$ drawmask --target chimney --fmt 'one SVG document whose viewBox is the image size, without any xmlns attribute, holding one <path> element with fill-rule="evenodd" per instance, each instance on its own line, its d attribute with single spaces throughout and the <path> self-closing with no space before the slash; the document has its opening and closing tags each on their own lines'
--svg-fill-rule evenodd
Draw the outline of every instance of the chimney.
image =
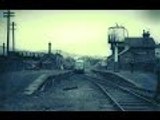
<svg viewBox="0 0 160 120">
<path fill-rule="evenodd" d="M 51 54 L 51 43 L 49 41 L 48 46 L 48 54 Z"/>
<path fill-rule="evenodd" d="M 149 38 L 150 36 L 150 35 L 149 31 L 145 32 L 145 30 L 143 30 L 143 38 Z"/>
</svg>

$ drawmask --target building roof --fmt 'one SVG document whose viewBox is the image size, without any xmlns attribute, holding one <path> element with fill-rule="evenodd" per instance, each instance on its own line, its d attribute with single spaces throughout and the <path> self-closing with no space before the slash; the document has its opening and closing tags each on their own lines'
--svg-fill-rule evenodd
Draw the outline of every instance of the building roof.
<svg viewBox="0 0 160 120">
<path fill-rule="evenodd" d="M 63 59 L 63 56 L 61 54 L 55 53 L 57 54 L 46 54 L 42 57 L 40 61 L 43 62 L 47 61 L 56 62 L 57 57 L 58 58 Z"/>
<path fill-rule="evenodd" d="M 153 38 L 148 37 L 150 38 L 138 37 L 128 37 L 130 38 L 125 38 L 125 44 L 129 45 L 131 47 L 146 47 L 150 48 L 151 47 L 155 47 L 155 43 L 153 39 Z"/>
</svg>

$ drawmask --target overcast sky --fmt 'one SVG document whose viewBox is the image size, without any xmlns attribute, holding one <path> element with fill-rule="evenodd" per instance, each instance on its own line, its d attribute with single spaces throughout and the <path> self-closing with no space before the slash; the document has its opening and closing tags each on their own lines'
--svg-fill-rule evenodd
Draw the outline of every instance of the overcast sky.
<svg viewBox="0 0 160 120">
<path fill-rule="evenodd" d="M 53 50 L 55 49 L 59 49 L 67 52 L 72 53 L 83 55 L 91 55 L 106 56 L 110 55 L 110 47 L 108 43 L 107 38 L 108 27 L 114 26 L 116 22 L 117 23 L 124 26 L 129 32 L 129 36 L 141 36 L 143 29 L 150 30 L 152 36 L 156 42 L 160 42 L 160 11 L 124 10 L 11 10 L 17 14 L 11 21 L 15 21 L 17 25 L 16 27 L 15 36 L 16 44 L 16 48 L 26 50 L 38 51 L 41 50 L 47 50 L 48 42 L 51 42 Z M 0 10 L 0 47 L 4 41 L 6 44 L 6 18 L 3 18 L 3 10 Z"/>
</svg>

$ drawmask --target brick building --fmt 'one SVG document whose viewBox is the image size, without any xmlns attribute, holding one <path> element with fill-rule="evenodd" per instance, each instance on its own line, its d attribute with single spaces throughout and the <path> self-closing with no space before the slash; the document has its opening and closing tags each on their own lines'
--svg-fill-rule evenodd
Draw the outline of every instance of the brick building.
<svg viewBox="0 0 160 120">
<path fill-rule="evenodd" d="M 142 37 L 126 37 L 123 42 L 119 43 L 118 48 L 118 54 L 119 62 L 118 60 L 119 65 L 119 69 L 126 70 L 130 70 L 132 66 L 133 68 L 134 66 L 134 70 L 152 71 L 154 70 L 155 58 L 155 43 L 153 38 L 149 36 L 151 35 L 150 34 L 147 30 L 147 32 L 143 31 Z M 113 69 L 114 67 L 114 59 L 113 55 L 114 51 L 113 45 L 111 44 L 112 55 L 108 57 L 107 62 L 108 65 L 108 69 Z"/>
</svg>

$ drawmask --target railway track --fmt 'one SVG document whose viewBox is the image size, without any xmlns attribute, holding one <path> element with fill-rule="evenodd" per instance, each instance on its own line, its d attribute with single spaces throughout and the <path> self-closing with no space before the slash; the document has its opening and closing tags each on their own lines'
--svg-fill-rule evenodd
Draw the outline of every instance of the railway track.
<svg viewBox="0 0 160 120">
<path fill-rule="evenodd" d="M 127 83 L 124 82 L 126 81 L 121 82 L 117 80 L 118 81 L 114 80 L 114 85 L 115 84 L 119 84 L 117 85 L 130 89 L 132 91 L 136 92 L 136 93 L 141 95 L 149 99 L 153 99 L 154 95 L 155 95 L 155 91 L 148 90 L 141 88 L 138 87 Z M 99 73 L 94 72 L 94 76 L 95 74 L 97 78 L 98 77 L 100 79 L 106 79 L 106 77 L 103 77 L 105 76 L 99 74 Z M 106 80 L 112 82 L 113 82 L 112 80 L 108 79 Z"/>
<path fill-rule="evenodd" d="M 95 110 L 106 111 L 115 111 L 120 108 L 115 105 L 113 105 L 113 101 L 107 96 L 104 96 L 104 94 L 101 94 L 101 88 L 100 91 L 97 91 L 97 85 L 96 88 L 94 84 L 89 81 L 84 80 L 83 78 L 79 77 L 80 76 L 76 74 L 72 74 L 66 77 L 62 77 L 55 79 L 51 79 L 46 82 L 37 93 L 38 96 L 38 93 L 41 97 L 41 95 L 50 96 L 52 95 L 54 89 L 57 85 L 60 86 L 58 87 L 60 91 L 58 92 L 61 94 L 63 90 L 63 95 L 66 94 L 68 94 L 68 96 L 73 96 L 75 95 L 75 98 L 70 99 L 70 100 L 69 102 L 68 100 L 68 97 L 64 98 L 67 100 L 65 101 L 64 99 L 64 102 L 68 101 L 68 102 L 68 104 L 71 100 L 72 101 L 74 105 L 74 100 L 76 100 L 75 104 L 76 103 L 78 102 L 82 104 L 76 105 L 76 104 L 73 106 L 81 106 L 76 110 L 91 110 L 89 109 L 94 110 L 94 107 L 95 107 Z M 91 107 L 93 108 L 89 108 L 88 106 L 88 101 L 90 101 L 89 104 L 93 104 Z M 73 92 L 73 95 L 70 95 L 69 92 Z M 97 104 L 99 100 L 100 101 L 101 101 L 99 105 Z M 74 89 L 75 91 L 79 90 L 79 92 L 75 93 Z M 79 94 L 83 94 L 84 95 L 80 97 Z M 77 99 L 76 95 L 77 97 L 78 95 L 80 99 Z M 91 85 L 93 87 L 87 87 Z M 57 111 L 60 108 L 56 108 Z M 59 83 L 61 84 L 61 86 L 58 85 Z M 51 109 L 52 109 L 52 107 L 48 107 Z M 64 103 L 60 103 L 58 104 L 62 104 Z M 73 109 L 75 108 L 71 108 L 71 110 Z M 76 86 L 77 87 L 74 87 L 72 86 Z M 87 109 L 84 109 L 85 107 Z M 61 83 L 64 82 L 63 84 Z M 99 97 L 94 97 L 97 96 Z M 92 97 L 93 95 L 93 99 Z M 61 101 L 60 99 L 59 101 Z M 96 106 L 92 106 L 94 105 Z M 71 83 L 72 82 L 74 83 Z M 98 88 L 99 90 L 99 87 Z M 83 107 L 84 105 L 84 108 Z"/>
<path fill-rule="evenodd" d="M 114 103 L 114 106 L 116 106 L 117 110 L 124 111 L 158 111 L 160 110 L 160 106 L 154 101 L 147 98 L 127 88 L 125 88 L 109 81 L 108 81 L 90 76 L 88 75 L 82 75 L 78 77 L 80 77 L 84 79 L 86 79 L 90 81 L 101 89 L 104 94 Z"/>
<path fill-rule="evenodd" d="M 75 81 L 87 80 L 91 83 L 95 85 L 106 97 L 106 103 L 107 107 L 105 107 L 106 110 L 113 111 L 158 111 L 160 110 L 160 106 L 154 101 L 148 98 L 143 96 L 136 91 L 136 92 L 133 90 L 128 88 L 106 80 L 98 77 L 91 76 L 88 74 L 83 74 L 80 75 L 76 74 L 70 74 L 70 75 L 58 77 L 53 80 L 53 79 L 48 80 L 40 90 L 39 92 L 46 92 L 48 93 L 49 91 L 52 92 L 52 90 L 51 88 L 60 81 L 63 81 L 63 79 L 67 80 L 68 79 L 77 80 Z M 77 84 L 78 86 L 78 83 Z"/>
</svg>

